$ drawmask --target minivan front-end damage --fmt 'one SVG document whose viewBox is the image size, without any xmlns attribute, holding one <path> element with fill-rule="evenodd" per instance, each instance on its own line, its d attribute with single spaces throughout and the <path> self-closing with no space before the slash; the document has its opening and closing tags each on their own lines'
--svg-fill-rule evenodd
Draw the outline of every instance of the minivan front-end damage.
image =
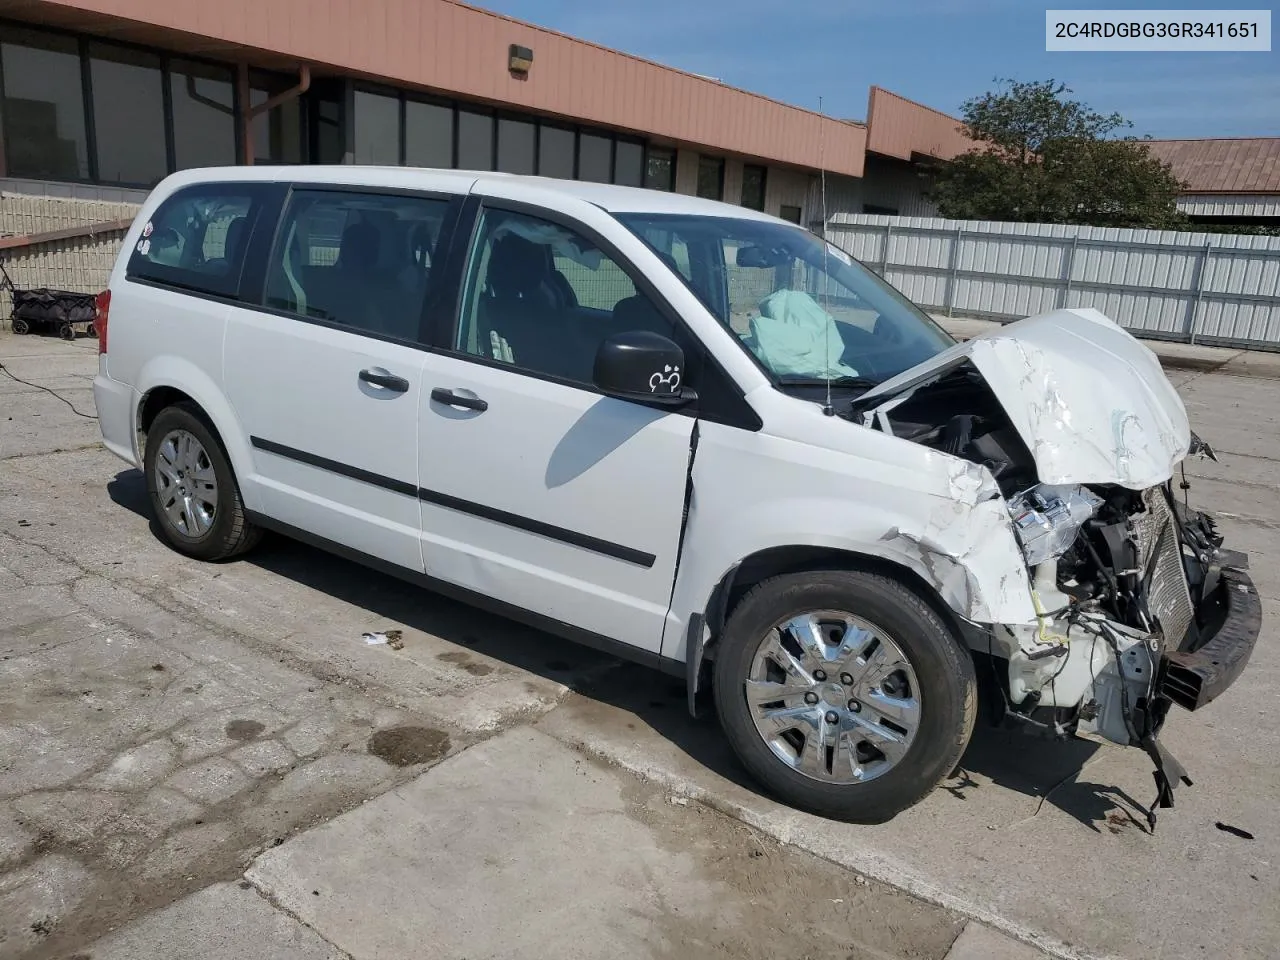
<svg viewBox="0 0 1280 960">
<path fill-rule="evenodd" d="M 1012 528 L 1019 557 L 1017 575 L 1000 578 L 1006 589 L 1031 600 L 1032 615 L 1017 620 L 967 615 L 971 647 L 993 664 L 998 716 L 1052 736 L 1081 736 L 1144 749 L 1154 761 L 1158 796 L 1152 808 L 1172 806 L 1172 786 L 1190 779 L 1157 738 L 1171 705 L 1195 711 L 1230 687 L 1247 663 L 1260 629 L 1261 607 L 1243 555 L 1225 550 L 1212 520 L 1176 496 L 1171 478 L 1188 455 L 1213 456 L 1212 450 L 1191 432 L 1182 403 L 1149 350 L 1095 310 L 1064 310 L 1025 320 L 954 347 L 856 400 L 846 415 L 857 422 L 980 466 L 999 490 L 990 502 Z M 932 557 L 933 581 L 953 609 L 965 613 L 953 579 L 961 566 L 952 536 L 945 556 L 932 541 L 917 543 L 922 556 Z M 992 552 L 1008 533 L 972 550 Z"/>
</svg>

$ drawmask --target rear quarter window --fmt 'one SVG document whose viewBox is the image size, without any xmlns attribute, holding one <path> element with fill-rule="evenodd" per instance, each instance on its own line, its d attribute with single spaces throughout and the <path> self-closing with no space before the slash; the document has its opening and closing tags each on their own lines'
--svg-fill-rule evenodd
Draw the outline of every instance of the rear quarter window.
<svg viewBox="0 0 1280 960">
<path fill-rule="evenodd" d="M 164 201 L 145 224 L 134 245 L 126 271 L 128 278 L 196 292 L 231 298 L 237 298 L 250 239 L 261 218 L 268 184 L 207 184 L 185 188 Z"/>
</svg>

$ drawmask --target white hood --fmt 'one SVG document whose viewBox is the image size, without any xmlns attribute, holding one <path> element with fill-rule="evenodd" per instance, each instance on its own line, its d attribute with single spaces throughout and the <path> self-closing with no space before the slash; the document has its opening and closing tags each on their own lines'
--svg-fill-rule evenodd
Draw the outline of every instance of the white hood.
<svg viewBox="0 0 1280 960">
<path fill-rule="evenodd" d="M 897 393 L 902 386 L 920 381 L 932 371 L 954 366 L 966 357 L 983 376 L 1033 456 L 1040 481 L 1049 484 L 1117 484 L 1137 491 L 1168 480 L 1190 446 L 1190 429 L 1183 402 L 1163 372 L 1154 353 L 1097 310 L 1080 308 L 1060 310 L 1018 321 L 961 343 L 878 386 L 858 403 L 864 409 L 872 396 Z"/>
</svg>

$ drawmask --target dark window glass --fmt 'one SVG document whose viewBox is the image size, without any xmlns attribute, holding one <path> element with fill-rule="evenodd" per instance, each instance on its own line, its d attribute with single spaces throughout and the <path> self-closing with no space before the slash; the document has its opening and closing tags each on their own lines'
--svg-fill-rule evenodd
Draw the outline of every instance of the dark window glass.
<svg viewBox="0 0 1280 960">
<path fill-rule="evenodd" d="M 588 133 L 581 133 L 579 137 L 577 178 L 586 181 L 605 183 L 611 182 L 612 150 L 612 139 Z"/>
<path fill-rule="evenodd" d="M 326 97 L 318 96 L 313 103 L 312 118 L 314 122 L 314 129 L 312 133 L 312 162 L 324 164 L 338 164 L 344 162 L 345 136 L 343 120 L 344 110 L 343 102 L 334 96 Z"/>
<path fill-rule="evenodd" d="M 381 165 L 398 165 L 400 161 L 399 99 L 395 97 L 356 90 L 354 94 L 354 162 L 358 164 Z"/>
<path fill-rule="evenodd" d="M 574 175 L 574 166 L 575 136 L 573 131 L 562 128 L 542 125 L 539 134 L 538 175 L 562 179 L 572 179 Z"/>
<path fill-rule="evenodd" d="M 672 325 L 637 289 L 621 266 L 589 241 L 563 226 L 522 214 L 493 210 L 485 212 L 471 260 L 456 349 L 470 354 L 509 363 L 519 368 L 586 384 L 591 383 L 594 360 L 599 345 L 614 333 L 642 329 L 672 336 Z"/>
<path fill-rule="evenodd" d="M 675 178 L 676 155 L 674 150 L 667 148 L 649 146 L 646 152 L 646 157 L 644 179 L 644 186 L 648 188 L 669 191 L 674 190 Z"/>
<path fill-rule="evenodd" d="M 90 66 L 98 179 L 109 182 L 154 185 L 167 174 L 162 80 L 158 56 L 146 52 L 92 42 Z"/>
<path fill-rule="evenodd" d="M 408 100 L 405 105 L 406 113 L 406 163 L 411 166 L 442 168 L 453 168 L 453 111 L 451 107 Z"/>
<path fill-rule="evenodd" d="M 766 170 L 764 166 L 749 164 L 744 164 L 743 173 L 741 204 L 744 207 L 763 212 L 765 202 Z"/>
<path fill-rule="evenodd" d="M 616 144 L 614 182 L 621 185 L 638 187 L 643 185 L 644 171 L 644 150 L 642 144 L 619 139 Z"/>
<path fill-rule="evenodd" d="M 256 184 L 203 184 L 179 191 L 163 203 L 143 229 L 130 259 L 126 275 L 196 291 L 231 297 L 236 295 L 246 250 L 267 186 Z"/>
<path fill-rule="evenodd" d="M 81 68 L 76 40 L 10 27 L 5 25 L 0 46 L 0 64 L 3 68 L 3 140 L 9 176 L 58 179 L 88 179 L 89 173 Z"/>
<path fill-rule="evenodd" d="M 493 169 L 493 135 L 494 121 L 492 116 L 459 109 L 458 118 L 458 165 L 459 169 L 488 171 Z"/>
<path fill-rule="evenodd" d="M 287 100 L 250 121 L 255 162 L 267 164 L 292 164 L 301 162 L 302 126 L 301 117 L 302 99 L 294 97 Z M 271 97 L 296 85 L 296 78 L 254 73 L 251 77 L 250 101 L 253 106 L 261 105 Z"/>
<path fill-rule="evenodd" d="M 175 60 L 170 65 L 171 95 L 173 118 L 176 167 L 180 169 L 205 166 L 231 165 L 236 163 L 233 77 L 231 71 L 220 67 Z"/>
<path fill-rule="evenodd" d="M 302 191 L 295 192 L 281 224 L 278 240 L 269 265 L 266 290 L 266 306 L 368 332 L 410 341 L 417 340 L 435 249 L 448 202 L 414 197 Z"/>
<path fill-rule="evenodd" d="M 724 170 L 724 162 L 723 158 L 700 156 L 699 161 L 696 195 L 703 198 L 715 200 L 723 200 Z"/>
<path fill-rule="evenodd" d="M 899 212 L 897 208 L 872 204 L 863 204 L 863 213 L 870 214 L 896 216 Z"/>
<path fill-rule="evenodd" d="M 779 214 L 780 218 L 796 224 L 800 223 L 802 214 L 801 207 L 789 205 L 781 205 Z"/>
<path fill-rule="evenodd" d="M 501 118 L 498 122 L 498 162 L 497 169 L 502 172 L 532 175 L 535 171 L 535 127 L 532 122 Z"/>
</svg>

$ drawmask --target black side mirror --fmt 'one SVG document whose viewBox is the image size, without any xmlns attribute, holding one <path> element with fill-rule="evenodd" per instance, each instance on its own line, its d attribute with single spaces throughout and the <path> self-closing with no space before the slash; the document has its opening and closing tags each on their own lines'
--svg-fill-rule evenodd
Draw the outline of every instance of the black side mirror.
<svg viewBox="0 0 1280 960">
<path fill-rule="evenodd" d="M 607 395 L 664 406 L 680 406 L 690 402 L 697 397 L 690 388 L 682 386 L 685 364 L 683 351 L 670 339 L 649 331 L 631 331 L 614 335 L 600 345 L 595 358 L 593 372 L 593 383 Z"/>
</svg>

